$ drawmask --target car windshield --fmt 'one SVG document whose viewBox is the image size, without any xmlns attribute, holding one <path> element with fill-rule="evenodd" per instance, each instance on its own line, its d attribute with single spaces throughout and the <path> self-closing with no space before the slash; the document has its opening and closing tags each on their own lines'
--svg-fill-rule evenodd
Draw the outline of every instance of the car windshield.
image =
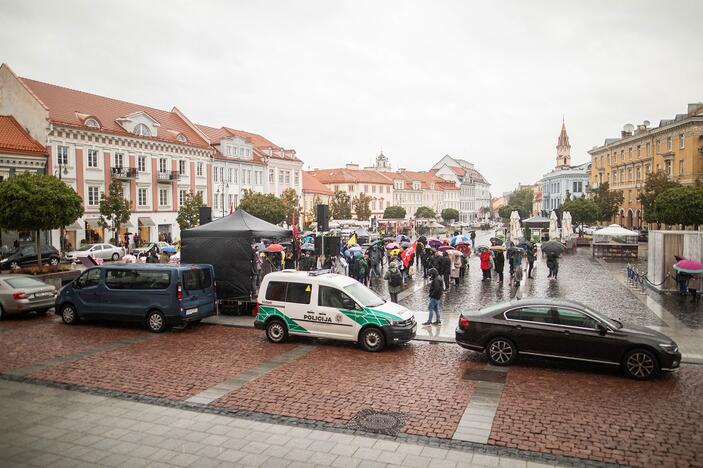
<svg viewBox="0 0 703 468">
<path fill-rule="evenodd" d="M 380 297 L 374 292 L 360 283 L 356 282 L 343 288 L 347 293 L 355 299 L 362 305 L 365 307 L 375 307 L 384 304 L 386 301 Z"/>
<path fill-rule="evenodd" d="M 80 251 L 86 251 L 93 247 L 93 245 L 91 244 L 87 244 L 82 246 L 77 250 Z"/>
</svg>

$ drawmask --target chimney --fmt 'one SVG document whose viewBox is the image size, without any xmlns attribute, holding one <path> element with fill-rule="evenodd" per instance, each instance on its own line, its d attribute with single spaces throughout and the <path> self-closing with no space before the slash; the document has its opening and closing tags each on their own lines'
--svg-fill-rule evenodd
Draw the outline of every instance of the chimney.
<svg viewBox="0 0 703 468">
<path fill-rule="evenodd" d="M 346 165 L 346 169 L 353 170 L 359 170 L 359 164 L 353 163 L 347 163 Z"/>
</svg>

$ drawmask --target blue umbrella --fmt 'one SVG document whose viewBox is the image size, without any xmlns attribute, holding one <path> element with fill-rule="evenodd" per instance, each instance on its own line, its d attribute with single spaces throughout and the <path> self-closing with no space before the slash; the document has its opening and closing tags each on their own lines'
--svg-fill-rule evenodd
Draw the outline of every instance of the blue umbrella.
<svg viewBox="0 0 703 468">
<path fill-rule="evenodd" d="M 177 249 L 175 247 L 169 246 L 167 247 L 162 248 L 162 251 L 166 253 L 172 253 L 170 254 L 176 253 Z"/>
<path fill-rule="evenodd" d="M 310 251 L 314 251 L 315 249 L 315 247 L 313 243 L 305 243 L 301 246 L 301 250 Z"/>
<path fill-rule="evenodd" d="M 362 248 L 358 245 L 354 245 L 348 249 L 348 252 L 361 252 L 362 250 Z"/>
</svg>

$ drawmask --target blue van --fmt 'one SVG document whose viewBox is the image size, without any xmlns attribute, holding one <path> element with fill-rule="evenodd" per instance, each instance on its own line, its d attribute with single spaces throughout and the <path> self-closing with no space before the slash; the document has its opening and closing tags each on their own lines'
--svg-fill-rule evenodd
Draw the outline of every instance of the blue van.
<svg viewBox="0 0 703 468">
<path fill-rule="evenodd" d="M 145 323 L 149 330 L 156 333 L 164 331 L 167 326 L 198 322 L 202 319 L 216 313 L 216 298 L 213 266 L 206 264 L 189 264 L 179 265 L 157 264 L 113 264 L 97 266 L 86 270 L 75 280 L 60 290 L 55 303 L 55 311 L 66 324 L 73 324 L 82 318 L 97 318 L 140 322 Z"/>
</svg>

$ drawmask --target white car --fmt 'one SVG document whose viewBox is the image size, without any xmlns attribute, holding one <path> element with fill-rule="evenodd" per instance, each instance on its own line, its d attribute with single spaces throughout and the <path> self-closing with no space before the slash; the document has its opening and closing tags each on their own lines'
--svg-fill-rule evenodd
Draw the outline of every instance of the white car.
<svg viewBox="0 0 703 468">
<path fill-rule="evenodd" d="M 143 254 L 150 250 L 154 244 L 158 247 L 160 253 L 165 248 L 175 248 L 170 244 L 163 241 L 159 241 L 154 243 L 152 242 L 144 244 L 140 247 L 132 249 L 132 253 L 136 255 Z"/>
<path fill-rule="evenodd" d="M 105 243 L 98 243 L 94 244 L 86 244 L 78 249 L 67 253 L 65 256 L 68 261 L 74 262 L 78 261 L 79 257 L 86 257 L 90 255 L 94 258 L 100 258 L 104 260 L 111 260 L 116 261 L 123 257 L 125 253 L 123 248 Z"/>
<path fill-rule="evenodd" d="M 257 300 L 256 328 L 266 330 L 267 339 L 277 344 L 286 341 L 289 334 L 357 342 L 365 349 L 372 352 L 380 351 L 388 344 L 407 342 L 415 337 L 417 326 L 414 314 L 405 307 L 385 300 L 364 285 L 349 277 L 325 272 L 307 272 L 292 270 L 268 273 L 263 280 Z"/>
</svg>

